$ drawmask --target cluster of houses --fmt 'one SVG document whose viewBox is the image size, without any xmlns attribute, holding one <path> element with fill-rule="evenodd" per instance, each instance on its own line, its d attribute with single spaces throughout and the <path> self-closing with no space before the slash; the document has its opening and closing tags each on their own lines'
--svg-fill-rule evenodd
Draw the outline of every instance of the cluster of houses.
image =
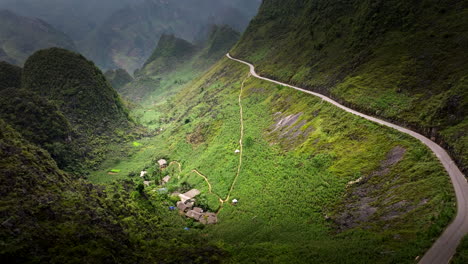
<svg viewBox="0 0 468 264">
<path fill-rule="evenodd" d="M 194 189 L 182 194 L 177 194 L 181 200 L 177 202 L 177 207 L 181 213 L 185 214 L 186 217 L 191 218 L 203 224 L 217 224 L 217 214 L 210 212 L 204 212 L 203 208 L 194 207 L 195 201 L 194 197 L 200 194 L 200 191 L 196 189 Z"/>
<path fill-rule="evenodd" d="M 194 207 L 195 203 L 195 197 L 200 194 L 200 191 L 196 189 L 193 189 L 183 194 L 177 193 L 173 193 L 178 195 L 180 199 L 177 203 L 177 207 L 179 211 L 187 217 L 206 225 L 207 224 L 217 224 L 217 214 L 210 212 L 204 212 L 203 208 Z M 162 170 L 168 166 L 168 161 L 161 159 L 156 162 Z M 168 175 L 161 180 L 160 184 L 163 185 L 167 184 L 170 180 L 172 178 Z M 141 171 L 140 176 L 143 178 L 147 173 L 147 171 Z M 144 181 L 144 185 L 149 186 L 151 182 L 149 181 Z"/>
</svg>

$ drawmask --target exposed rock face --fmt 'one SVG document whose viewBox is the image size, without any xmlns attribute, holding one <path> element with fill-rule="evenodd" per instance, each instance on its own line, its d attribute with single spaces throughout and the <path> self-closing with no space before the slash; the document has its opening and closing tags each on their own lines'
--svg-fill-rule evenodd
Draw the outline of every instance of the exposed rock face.
<svg viewBox="0 0 468 264">
<path fill-rule="evenodd" d="M 307 140 L 309 134 L 315 130 L 312 126 L 306 128 L 307 120 L 300 120 L 300 117 L 304 114 L 302 113 L 292 114 L 287 116 L 281 115 L 283 113 L 279 112 L 275 114 L 275 119 L 276 123 L 272 125 L 269 129 L 269 133 L 272 137 L 271 140 L 273 144 L 279 144 L 286 148 L 291 148 L 297 146 L 301 144 Z"/>
<path fill-rule="evenodd" d="M 380 208 L 374 205 L 380 196 L 373 193 L 383 187 L 382 186 L 373 184 L 372 179 L 376 177 L 383 177 L 390 173 L 391 168 L 400 161 L 402 160 L 407 150 L 402 147 L 396 146 L 387 154 L 387 158 L 382 162 L 380 168 L 369 175 L 362 177 L 355 181 L 348 183 L 347 187 L 350 188 L 350 192 L 346 196 L 345 202 L 341 211 L 334 219 L 335 223 L 338 225 L 338 229 L 342 231 L 361 225 L 366 225 L 378 211 L 385 209 L 386 214 L 381 217 L 384 220 L 390 220 L 399 216 L 415 208 L 406 202 L 408 201 L 401 201 L 384 208 Z"/>
</svg>

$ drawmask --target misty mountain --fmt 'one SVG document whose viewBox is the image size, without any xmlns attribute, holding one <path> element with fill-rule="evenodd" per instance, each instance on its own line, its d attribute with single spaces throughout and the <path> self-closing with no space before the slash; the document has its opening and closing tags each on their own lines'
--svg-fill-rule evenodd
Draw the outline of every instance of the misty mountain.
<svg viewBox="0 0 468 264">
<path fill-rule="evenodd" d="M 164 33 L 174 34 L 184 39 L 194 41 L 201 32 L 207 32 L 208 25 L 215 24 L 225 24 L 229 25 L 238 31 L 243 31 L 257 11 L 261 1 L 237 0 L 185 0 L 173 1 L 151 0 L 109 0 L 95 1 L 85 0 L 81 1 L 67 0 L 62 1 L 54 0 L 35 1 L 31 0 L 6 0 L 0 2 L 0 8 L 6 8 L 25 16 L 36 17 L 46 21 L 73 38 L 81 52 L 103 69 L 122 68 L 131 73 L 136 69 L 140 68 L 151 54 L 160 37 Z M 4 57 L 2 53 L 0 49 L 0 57 Z"/>
<path fill-rule="evenodd" d="M 22 65 L 28 57 L 37 50 L 52 47 L 60 47 L 72 50 L 77 50 L 72 40 L 68 36 L 41 19 L 24 17 L 7 10 L 0 10 L 0 60 L 3 60 L 13 64 Z"/>
<path fill-rule="evenodd" d="M 174 34 L 189 41 L 194 41 L 210 24 L 226 24 L 239 31 L 243 31 L 251 18 L 252 12 L 247 13 L 236 7 L 242 5 L 240 1 L 232 2 L 207 0 L 194 2 L 193 0 L 173 1 L 151 1 L 147 0 L 140 4 L 129 5 L 113 13 L 81 43 L 83 54 L 92 59 L 102 68 L 123 68 L 132 73 L 136 69 L 140 68 L 150 55 L 154 47 L 163 33 Z M 254 4 L 250 4 L 252 10 L 256 10 Z"/>
<path fill-rule="evenodd" d="M 76 40 L 82 39 L 87 33 L 91 31 L 105 19 L 114 12 L 124 6 L 129 4 L 142 2 L 144 0 L 103 0 L 97 1 L 85 0 L 81 1 L 71 0 L 43 0 L 39 1 L 33 0 L 0 0 L 0 8 L 8 9 L 24 16 L 37 17 L 48 22 L 58 29 L 64 32 Z"/>
</svg>

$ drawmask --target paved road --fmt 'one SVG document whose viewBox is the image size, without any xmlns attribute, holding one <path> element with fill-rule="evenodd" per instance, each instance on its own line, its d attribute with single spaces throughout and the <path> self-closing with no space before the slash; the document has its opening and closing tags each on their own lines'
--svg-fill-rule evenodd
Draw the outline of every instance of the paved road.
<svg viewBox="0 0 468 264">
<path fill-rule="evenodd" d="M 444 166 L 450 177 L 455 191 L 457 202 L 457 214 L 454 221 L 450 224 L 439 238 L 435 242 L 432 247 L 428 250 L 419 263 L 422 264 L 443 264 L 448 263 L 456 251 L 457 247 L 464 235 L 468 234 L 468 182 L 463 174 L 444 149 L 429 139 L 422 135 L 413 131 L 374 117 L 363 114 L 340 104 L 337 102 L 321 94 L 313 92 L 297 87 L 267 78 L 258 75 L 255 71 L 255 67 L 250 63 L 231 57 L 229 53 L 225 55 L 230 59 L 250 66 L 250 72 L 254 77 L 298 90 L 318 97 L 346 111 L 376 123 L 392 128 L 409 135 L 417 139 L 430 148 Z"/>
</svg>

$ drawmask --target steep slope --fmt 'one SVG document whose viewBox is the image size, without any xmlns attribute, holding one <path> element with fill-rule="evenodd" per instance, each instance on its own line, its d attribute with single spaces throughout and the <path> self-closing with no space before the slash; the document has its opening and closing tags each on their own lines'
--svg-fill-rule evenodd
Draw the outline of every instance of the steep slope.
<svg viewBox="0 0 468 264">
<path fill-rule="evenodd" d="M 115 90 L 118 91 L 127 84 L 133 81 L 134 80 L 132 76 L 126 71 L 123 69 L 117 69 L 113 70 L 109 70 L 105 72 L 105 76 Z"/>
<path fill-rule="evenodd" d="M 235 43 L 239 40 L 240 36 L 238 32 L 234 30 L 230 27 L 225 25 L 213 25 L 210 31 L 207 39 L 203 45 L 204 47 L 201 54 L 202 58 L 208 61 L 213 63 L 221 58 L 225 54 L 226 50 L 230 50 Z"/>
<path fill-rule="evenodd" d="M 79 156 L 77 148 L 71 141 L 75 138 L 75 134 L 69 122 L 57 108 L 57 107 L 44 98 L 40 97 L 33 92 L 27 90 L 15 88 L 9 88 L 4 90 L 0 91 L 0 118 L 11 124 L 14 129 L 21 132 L 22 137 L 48 151 L 60 168 L 70 170 L 79 167 Z"/>
<path fill-rule="evenodd" d="M 0 10 L 0 51 L 4 54 L 0 56 L 10 62 L 21 66 L 31 54 L 40 49 L 52 47 L 60 47 L 71 50 L 77 50 L 72 40 L 66 35 L 40 19 L 34 18 L 23 17 L 7 10 Z"/>
<path fill-rule="evenodd" d="M 247 15 L 238 9 L 245 3 L 234 1 L 228 3 L 216 0 L 206 0 L 196 1 L 192 0 L 172 1 L 164 1 L 148 0 L 139 4 L 137 3 L 122 8 L 111 15 L 84 40 L 80 44 L 86 57 L 92 58 L 101 68 L 122 68 L 131 73 L 142 66 L 150 55 L 159 39 L 164 34 L 174 34 L 189 41 L 193 41 L 197 37 L 197 33 L 208 25 L 215 24 L 227 24 L 239 31 L 244 30 L 252 15 L 252 11 Z M 253 1 L 249 6 L 259 5 L 258 1 Z"/>
<path fill-rule="evenodd" d="M 109 84 L 101 72 L 92 62 L 87 60 L 82 55 L 58 48 L 50 48 L 52 49 L 42 50 L 37 52 L 28 59 L 23 70 L 22 84 L 22 88 L 30 90 L 55 102 L 77 130 L 84 133 L 99 134 L 110 132 L 118 128 L 125 129 L 129 127 L 128 114 L 118 95 Z"/>
<path fill-rule="evenodd" d="M 145 164 L 160 157 L 180 162 L 180 168 L 174 163 L 165 171 L 165 175 L 171 175 L 174 180 L 164 187 L 171 191 L 188 185 L 203 192 L 196 200 L 205 208 L 218 212 L 218 225 L 205 227 L 203 231 L 209 239 L 225 246 L 232 255 L 231 263 L 412 263 L 417 255 L 422 255 L 449 222 L 455 211 L 453 196 L 449 179 L 436 157 L 418 141 L 345 112 L 315 98 L 293 90 L 249 77 L 247 66 L 222 59 L 204 75 L 182 86 L 177 94 L 148 109 L 144 123 L 159 130 L 159 136 L 141 142 L 141 149 L 130 158 L 117 156 L 89 179 L 102 183 L 125 177 Z M 112 167 L 122 171 L 117 175 L 107 174 Z M 231 198 L 240 201 L 235 205 L 231 204 Z M 205 176 L 201 178 L 194 170 Z"/>
<path fill-rule="evenodd" d="M 221 26 L 216 25 L 212 25 L 206 39 L 195 45 L 188 42 L 173 35 L 163 35 L 153 53 L 146 62 L 143 68 L 136 72 L 135 81 L 129 84 L 119 92 L 124 96 L 132 100 L 143 102 L 149 95 L 152 99 L 152 105 L 160 101 L 167 99 L 169 95 L 177 92 L 177 88 L 195 78 L 204 71 L 214 64 L 234 45 L 239 38 L 239 33 L 230 27 L 225 25 Z"/>
<path fill-rule="evenodd" d="M 0 90 L 1 90 L 12 87 L 17 88 L 21 87 L 21 80 L 22 70 L 20 67 L 12 65 L 4 61 L 0 61 Z"/>
<path fill-rule="evenodd" d="M 156 202 L 147 201 L 146 194 L 135 192 L 135 186 L 129 181 L 114 185 L 107 190 L 82 181 L 73 179 L 58 169 L 55 163 L 45 151 L 29 143 L 0 118 L 0 199 L 1 203 L 0 218 L 2 225 L 0 236 L 2 243 L 0 250 L 0 258 L 7 263 L 185 263 L 192 263 L 193 258 L 205 263 L 215 263 L 222 254 L 220 250 L 209 244 L 194 233 L 190 234 L 182 229 L 184 224 L 180 217 L 164 208 L 161 201 Z"/>
<path fill-rule="evenodd" d="M 128 111 L 115 90 L 109 84 L 102 73 L 92 62 L 85 59 L 82 55 L 58 48 L 52 48 L 38 51 L 28 59 L 23 70 L 22 81 L 22 88 L 31 91 L 55 105 L 72 126 L 73 132 L 66 140 L 77 146 L 80 154 L 81 165 L 88 168 L 95 166 L 106 156 L 111 143 L 117 143 L 133 138 L 135 134 L 133 130 L 135 126 L 128 116 Z M 29 112 L 31 118 L 38 113 Z"/>
<path fill-rule="evenodd" d="M 357 109 L 393 120 L 414 128 L 426 135 L 435 139 L 451 151 L 465 171 L 467 167 L 467 120 L 468 98 L 466 61 L 460 54 L 467 54 L 468 8 L 466 1 L 390 1 L 364 2 L 320 0 L 307 2 L 294 0 L 284 1 L 265 0 L 258 13 L 232 54 L 255 64 L 261 74 L 327 94 Z"/>
<path fill-rule="evenodd" d="M 169 35 L 163 34 L 160 39 L 156 48 L 152 54 L 144 65 L 142 72 L 138 72 L 139 75 L 143 74 L 160 73 L 167 72 L 173 70 L 178 66 L 177 64 L 183 63 L 192 58 L 197 50 L 196 46 L 185 40 L 178 38 L 173 35 Z"/>
</svg>

